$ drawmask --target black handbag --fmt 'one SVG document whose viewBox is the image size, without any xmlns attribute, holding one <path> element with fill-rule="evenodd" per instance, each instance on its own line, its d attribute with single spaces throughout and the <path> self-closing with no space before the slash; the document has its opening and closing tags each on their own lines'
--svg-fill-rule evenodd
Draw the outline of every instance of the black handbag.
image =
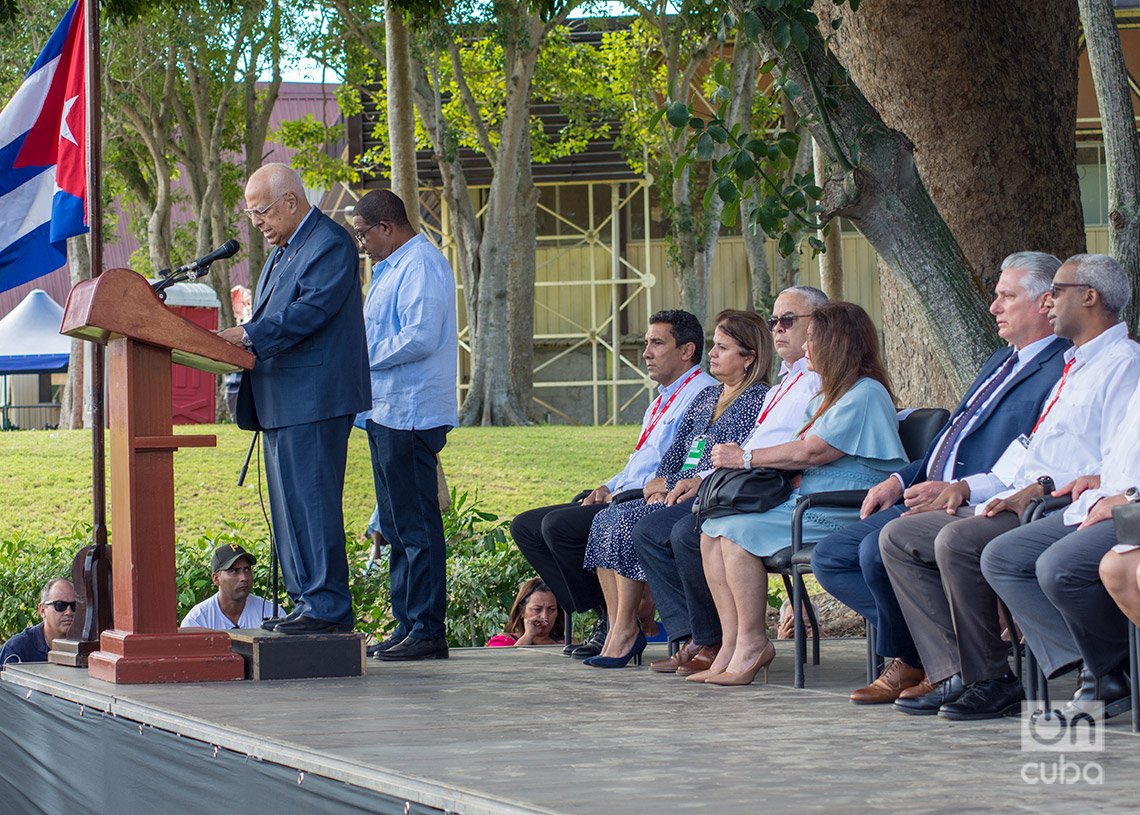
<svg viewBox="0 0 1140 815">
<path fill-rule="evenodd" d="M 760 467 L 747 470 L 719 468 L 701 482 L 691 510 L 700 522 L 706 519 L 741 513 L 765 512 L 784 502 L 793 491 L 792 480 L 796 473 L 770 468 Z"/>
<path fill-rule="evenodd" d="M 1129 502 L 1113 508 L 1112 515 L 1118 544 L 1123 544 L 1140 547 L 1140 503 Z"/>
</svg>

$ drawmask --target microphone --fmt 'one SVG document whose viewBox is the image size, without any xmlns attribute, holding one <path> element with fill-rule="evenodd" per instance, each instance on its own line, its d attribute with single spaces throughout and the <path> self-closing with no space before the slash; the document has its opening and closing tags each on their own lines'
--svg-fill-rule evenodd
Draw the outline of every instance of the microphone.
<svg viewBox="0 0 1140 815">
<path fill-rule="evenodd" d="M 184 273 L 204 272 L 214 261 L 231 257 L 236 254 L 240 247 L 237 241 L 230 239 L 221 246 L 206 255 L 176 269 L 172 272 L 171 276 Z M 189 274 L 189 279 L 194 279 L 200 275 L 197 274 Z"/>
</svg>

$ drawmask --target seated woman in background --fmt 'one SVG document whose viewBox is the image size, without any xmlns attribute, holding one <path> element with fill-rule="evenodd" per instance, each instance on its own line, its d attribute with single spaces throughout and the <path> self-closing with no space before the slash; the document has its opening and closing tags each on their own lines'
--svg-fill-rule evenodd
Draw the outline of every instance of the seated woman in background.
<svg viewBox="0 0 1140 815">
<path fill-rule="evenodd" d="M 524 582 L 521 586 L 509 613 L 505 632 L 490 639 L 487 643 L 487 647 L 538 645 L 563 645 L 563 612 L 553 594 L 541 578 L 535 577 Z"/>
<path fill-rule="evenodd" d="M 788 500 L 765 513 L 745 513 L 710 519 L 702 524 L 701 549 L 704 570 L 723 628 L 723 647 L 709 670 L 686 678 L 718 685 L 749 685 L 762 667 L 766 673 L 776 651 L 765 631 L 768 576 L 761 559 L 791 545 L 791 517 L 799 495 L 832 490 L 868 489 L 908 462 L 899 435 L 894 399 L 881 357 L 875 326 L 862 308 L 852 303 L 839 302 L 820 306 L 814 313 L 804 348 L 809 367 L 821 376 L 821 390 L 808 406 L 803 429 L 788 443 L 752 451 L 751 466 L 802 471 L 802 479 Z M 812 542 L 858 519 L 858 509 L 817 509 L 803 515 L 803 542 Z M 711 451 L 714 467 L 743 467 L 742 450 L 737 444 L 724 444 Z"/>
<path fill-rule="evenodd" d="M 632 531 L 636 523 L 651 512 L 671 503 L 693 499 L 691 494 L 682 495 L 673 489 L 686 477 L 711 468 L 710 455 L 713 446 L 722 442 L 741 442 L 749 436 L 768 391 L 774 353 L 773 339 L 764 320 L 752 312 L 725 310 L 717 316 L 713 343 L 709 351 L 710 373 L 723 384 L 706 388 L 694 398 L 681 419 L 673 443 L 663 456 L 655 476 L 643 488 L 644 497 L 608 507 L 597 514 L 592 522 L 583 567 L 596 569 L 606 602 L 609 628 L 601 653 L 584 661 L 591 666 L 606 668 L 624 667 L 634 658 L 640 665 L 640 655 L 646 646 L 645 635 L 638 623 L 637 610 L 648 579 L 634 549 Z"/>
</svg>

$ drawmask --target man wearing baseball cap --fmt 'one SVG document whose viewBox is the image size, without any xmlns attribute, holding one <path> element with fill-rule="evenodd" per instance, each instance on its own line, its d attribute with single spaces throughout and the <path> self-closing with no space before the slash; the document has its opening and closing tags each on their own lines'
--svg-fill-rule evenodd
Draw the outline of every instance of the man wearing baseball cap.
<svg viewBox="0 0 1140 815">
<path fill-rule="evenodd" d="M 214 552 L 211 560 L 212 582 L 218 588 L 218 592 L 193 607 L 181 623 L 182 627 L 197 627 L 221 630 L 259 628 L 262 620 L 273 616 L 272 603 L 250 593 L 252 586 L 252 569 L 257 560 L 238 543 L 220 545 Z"/>
</svg>

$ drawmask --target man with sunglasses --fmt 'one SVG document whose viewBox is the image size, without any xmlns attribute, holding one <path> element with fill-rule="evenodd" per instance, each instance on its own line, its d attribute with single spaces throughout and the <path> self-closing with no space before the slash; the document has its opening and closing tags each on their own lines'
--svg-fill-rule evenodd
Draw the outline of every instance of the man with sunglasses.
<svg viewBox="0 0 1140 815">
<path fill-rule="evenodd" d="M 0 649 L 0 671 L 7 665 L 22 662 L 46 662 L 53 640 L 66 635 L 73 621 L 77 605 L 75 592 L 70 580 L 57 578 L 48 581 L 42 589 L 38 609 L 42 622 L 28 628 L 7 640 Z"/>
<path fill-rule="evenodd" d="M 350 632 L 354 626 L 349 587 L 342 500 L 348 441 L 354 416 L 369 405 L 369 385 L 358 254 L 348 231 L 308 203 L 300 176 L 285 164 L 266 164 L 251 175 L 244 190 L 248 217 L 273 249 L 257 282 L 251 318 L 246 324 L 218 332 L 223 339 L 246 347 L 256 358 L 254 369 L 243 373 L 238 395 L 236 423 L 244 429 L 262 431 L 273 528 L 285 586 L 295 608 L 287 617 L 265 621 L 263 627 L 291 635 Z"/>
<path fill-rule="evenodd" d="M 949 483 L 964 479 L 980 490 L 988 480 L 987 472 L 1012 439 L 1030 431 L 1048 393 L 1060 375 L 1068 342 L 1055 337 L 1048 318 L 1047 295 L 1061 261 L 1041 252 L 1017 252 L 1005 258 L 990 308 L 1000 336 L 1008 345 L 990 356 L 944 427 L 939 431 L 921 462 L 915 462 L 870 490 L 861 510 L 863 520 L 821 540 L 812 553 L 812 571 L 826 591 L 862 615 L 875 629 L 876 652 L 889 661 L 880 676 L 868 685 L 854 690 L 849 697 L 855 704 L 890 704 L 901 698 L 900 706 L 913 704 L 910 699 L 934 690 L 924 681 L 925 671 L 880 555 L 879 534 L 888 523 L 906 513 L 927 512 Z"/>
<path fill-rule="evenodd" d="M 372 393 L 370 408 L 362 414 L 370 445 L 380 527 L 389 548 L 392 612 L 397 624 L 393 634 L 370 651 L 385 662 L 448 658 L 445 624 L 446 596 L 446 552 L 438 492 L 437 459 L 450 429 L 458 424 L 456 389 L 458 341 L 454 274 L 442 253 L 409 223 L 404 202 L 389 190 L 372 190 L 360 199 L 352 214 L 352 227 L 358 242 L 373 263 L 373 277 L 364 306 Z"/>
</svg>

